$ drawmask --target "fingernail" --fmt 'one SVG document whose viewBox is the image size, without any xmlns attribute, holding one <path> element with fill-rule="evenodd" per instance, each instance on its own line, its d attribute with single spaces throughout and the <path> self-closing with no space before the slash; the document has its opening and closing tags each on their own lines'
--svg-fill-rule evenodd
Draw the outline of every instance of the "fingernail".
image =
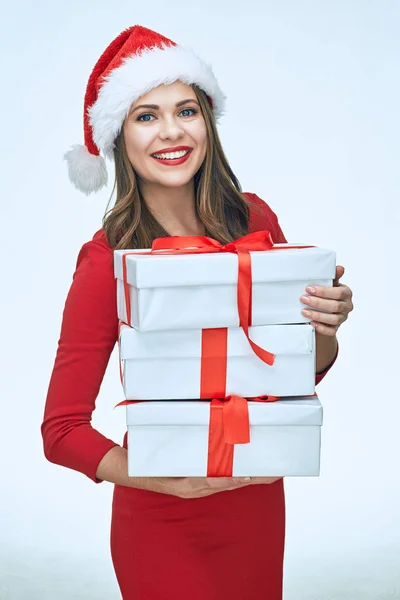
<svg viewBox="0 0 400 600">
<path fill-rule="evenodd" d="M 314 293 L 316 292 L 316 288 L 312 287 L 307 287 L 306 290 L 310 293 Z"/>
<path fill-rule="evenodd" d="M 304 304 L 305 301 L 305 303 L 309 303 L 310 301 L 310 297 L 308 296 L 301 296 L 301 300 Z"/>
<path fill-rule="evenodd" d="M 251 477 L 240 477 L 242 478 L 238 478 L 240 483 L 247 483 L 251 481 Z"/>
<path fill-rule="evenodd" d="M 311 312 L 309 310 L 305 309 L 303 311 L 302 309 L 302 314 L 307 317 L 310 317 L 311 316 Z"/>
</svg>

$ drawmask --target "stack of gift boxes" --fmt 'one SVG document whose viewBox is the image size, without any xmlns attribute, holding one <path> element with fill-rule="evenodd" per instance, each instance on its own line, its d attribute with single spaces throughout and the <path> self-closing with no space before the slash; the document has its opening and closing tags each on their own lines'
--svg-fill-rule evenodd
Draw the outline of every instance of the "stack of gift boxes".
<svg viewBox="0 0 400 600">
<path fill-rule="evenodd" d="M 188 238 L 163 238 L 154 242 L 152 250 L 118 250 L 114 252 L 114 267 L 117 280 L 117 303 L 120 322 L 119 345 L 121 378 L 127 405 L 128 450 L 128 471 L 130 476 L 308 476 L 319 474 L 322 407 L 315 393 L 315 333 L 307 318 L 300 313 L 303 307 L 300 298 L 309 284 L 332 285 L 335 274 L 335 252 L 326 249 L 292 244 L 272 244 L 268 232 L 258 232 L 225 247 L 204 237 L 204 246 L 194 247 Z"/>
</svg>

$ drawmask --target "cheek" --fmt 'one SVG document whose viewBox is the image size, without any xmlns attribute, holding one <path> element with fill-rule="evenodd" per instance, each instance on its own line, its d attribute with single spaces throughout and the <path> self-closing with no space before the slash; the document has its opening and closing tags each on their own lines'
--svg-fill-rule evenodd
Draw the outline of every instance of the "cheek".
<svg viewBox="0 0 400 600">
<path fill-rule="evenodd" d="M 151 132 L 148 130 L 137 128 L 133 125 L 127 124 L 124 129 L 125 144 L 128 156 L 133 165 L 138 164 L 146 157 L 147 151 L 151 143 Z"/>
<path fill-rule="evenodd" d="M 197 126 L 193 129 L 192 134 L 192 136 L 198 146 L 202 148 L 204 153 L 206 151 L 207 143 L 207 132 L 206 127 L 204 121 L 202 121 L 195 125 Z"/>
</svg>

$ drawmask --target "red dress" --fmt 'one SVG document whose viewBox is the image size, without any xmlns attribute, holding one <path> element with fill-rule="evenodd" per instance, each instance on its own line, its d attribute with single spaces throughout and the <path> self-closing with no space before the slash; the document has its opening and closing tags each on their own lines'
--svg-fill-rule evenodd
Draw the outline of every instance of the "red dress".
<svg viewBox="0 0 400 600">
<path fill-rule="evenodd" d="M 115 485 L 113 498 L 111 536 L 111 553 L 123 600 L 282 600 L 282 592 L 285 521 L 285 508 L 283 479 L 269 485 L 254 485 L 197 499 L 187 499 Z M 45 456 L 52 462 L 80 471 L 97 483 L 96 470 L 103 456 L 116 444 L 91 427 L 91 419 L 99 389 L 112 351 L 117 340 L 117 326 L 116 289 L 113 270 L 113 251 L 107 243 L 104 233 L 101 229 L 80 251 L 71 287 L 66 301 L 59 344 L 48 391 L 42 428 Z M 254 194 L 245 194 L 251 204 L 250 232 L 268 229 L 276 243 L 286 241 L 273 211 Z M 315 376 L 317 384 L 324 377 L 331 365 L 323 372 Z"/>
</svg>

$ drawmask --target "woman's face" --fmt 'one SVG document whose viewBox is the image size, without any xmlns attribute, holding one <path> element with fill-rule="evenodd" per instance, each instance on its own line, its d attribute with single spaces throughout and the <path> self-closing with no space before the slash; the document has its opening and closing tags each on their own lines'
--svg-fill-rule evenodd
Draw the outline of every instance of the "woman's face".
<svg viewBox="0 0 400 600">
<path fill-rule="evenodd" d="M 142 96 L 133 104 L 123 126 L 126 148 L 129 159 L 139 179 L 149 184 L 154 184 L 170 187 L 179 187 L 185 185 L 191 180 L 202 164 L 206 155 L 207 133 L 205 123 L 194 90 L 187 84 L 178 81 L 168 85 L 161 85 Z"/>
</svg>

